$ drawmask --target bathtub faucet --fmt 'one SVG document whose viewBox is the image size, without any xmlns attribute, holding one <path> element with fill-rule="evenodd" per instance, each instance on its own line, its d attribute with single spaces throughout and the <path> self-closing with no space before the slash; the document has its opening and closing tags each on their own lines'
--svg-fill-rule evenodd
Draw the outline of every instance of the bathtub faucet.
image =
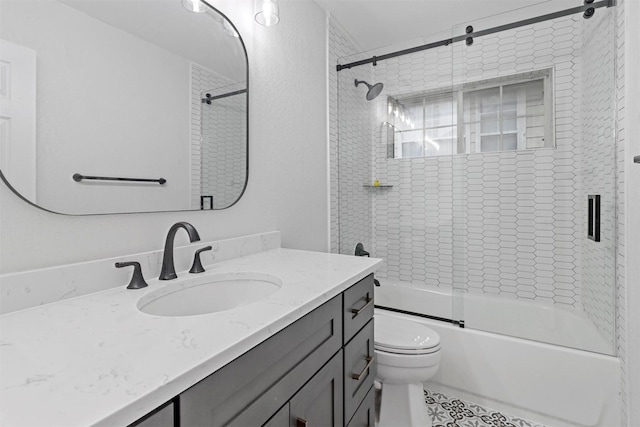
<svg viewBox="0 0 640 427">
<path fill-rule="evenodd" d="M 358 243 L 356 246 L 355 251 L 355 256 L 364 256 L 369 257 L 370 255 L 370 253 L 365 250 L 364 251 L 364 247 L 362 243 Z"/>
</svg>

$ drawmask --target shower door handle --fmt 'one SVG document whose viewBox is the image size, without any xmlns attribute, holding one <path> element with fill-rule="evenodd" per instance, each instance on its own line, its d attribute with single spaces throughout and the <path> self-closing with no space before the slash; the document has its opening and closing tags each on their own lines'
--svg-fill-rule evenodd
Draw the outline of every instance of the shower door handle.
<svg viewBox="0 0 640 427">
<path fill-rule="evenodd" d="M 601 195 L 588 195 L 588 211 L 587 216 L 588 220 L 587 229 L 588 239 L 592 240 L 596 242 L 600 242 L 601 220 Z"/>
</svg>

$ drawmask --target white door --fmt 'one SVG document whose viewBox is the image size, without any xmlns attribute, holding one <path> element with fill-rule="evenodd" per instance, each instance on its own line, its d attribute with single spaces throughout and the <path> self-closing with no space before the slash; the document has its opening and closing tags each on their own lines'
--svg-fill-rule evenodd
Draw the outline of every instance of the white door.
<svg viewBox="0 0 640 427">
<path fill-rule="evenodd" d="M 36 51 L 0 39 L 0 170 L 9 182 L 19 193 L 32 202 L 36 203 Z"/>
</svg>

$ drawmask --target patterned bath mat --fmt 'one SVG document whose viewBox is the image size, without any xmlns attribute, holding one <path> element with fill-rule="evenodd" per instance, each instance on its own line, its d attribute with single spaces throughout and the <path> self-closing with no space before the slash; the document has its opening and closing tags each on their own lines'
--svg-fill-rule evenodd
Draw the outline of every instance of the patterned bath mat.
<svg viewBox="0 0 640 427">
<path fill-rule="evenodd" d="M 509 416 L 499 412 L 482 407 L 482 406 L 425 389 L 424 393 L 428 411 L 433 423 L 433 427 L 543 427 L 545 426 L 523 419 Z"/>
</svg>

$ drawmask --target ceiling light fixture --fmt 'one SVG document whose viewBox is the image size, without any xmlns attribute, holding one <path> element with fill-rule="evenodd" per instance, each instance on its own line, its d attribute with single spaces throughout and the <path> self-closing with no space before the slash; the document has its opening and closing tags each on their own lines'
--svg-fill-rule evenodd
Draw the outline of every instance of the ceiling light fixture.
<svg viewBox="0 0 640 427">
<path fill-rule="evenodd" d="M 196 13 L 203 13 L 207 11 L 207 8 L 205 4 L 200 0 L 182 0 L 182 3 L 185 8 L 190 11 Z"/>
<path fill-rule="evenodd" d="M 276 25 L 279 21 L 279 9 L 278 5 L 277 0 L 255 0 L 255 7 L 254 9 L 256 22 L 266 27 Z"/>
</svg>

